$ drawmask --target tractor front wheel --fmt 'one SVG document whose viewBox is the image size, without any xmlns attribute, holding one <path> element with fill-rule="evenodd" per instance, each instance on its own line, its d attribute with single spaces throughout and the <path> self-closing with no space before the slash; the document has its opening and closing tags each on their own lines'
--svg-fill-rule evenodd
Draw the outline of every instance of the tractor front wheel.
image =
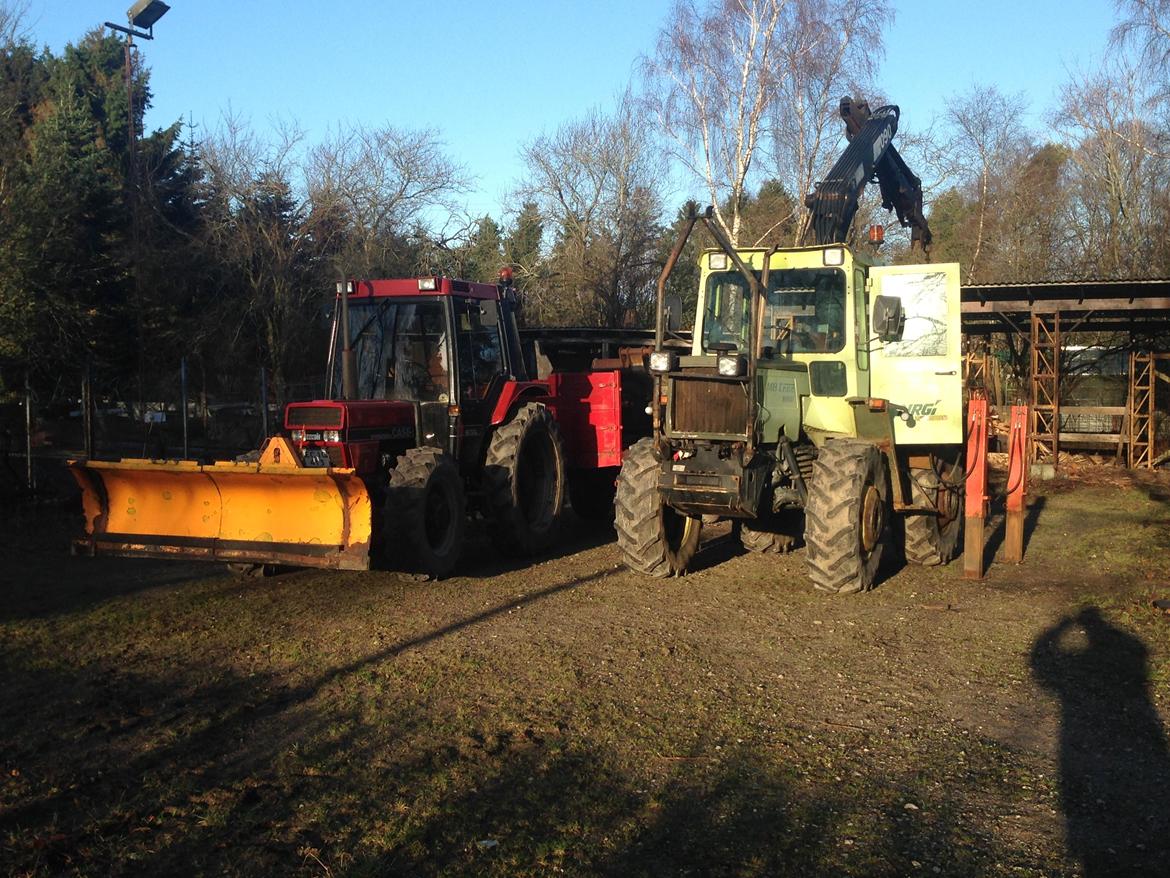
<svg viewBox="0 0 1170 878">
<path fill-rule="evenodd" d="M 463 546 L 466 523 L 466 502 L 462 480 L 455 462 L 438 447 L 416 447 L 398 457 L 396 466 L 390 473 L 384 510 L 383 544 L 387 555 L 400 558 L 407 566 L 436 580 L 448 576 L 454 570 Z"/>
<path fill-rule="evenodd" d="M 889 474 L 886 459 L 877 447 L 864 441 L 836 439 L 826 442 L 816 461 L 807 504 L 805 537 L 809 575 L 817 589 L 840 594 L 855 593 L 872 589 L 887 544 L 891 511 Z"/>
<path fill-rule="evenodd" d="M 664 504 L 658 489 L 658 477 L 660 466 L 653 453 L 652 439 L 642 439 L 624 453 L 622 466 L 617 482 L 615 507 L 618 542 L 625 564 L 633 570 L 658 578 L 684 573 L 698 549 L 702 523 L 699 517 L 685 515 Z"/>
<path fill-rule="evenodd" d="M 490 527 L 500 549 L 508 555 L 523 556 L 539 553 L 550 543 L 562 509 L 565 489 L 565 465 L 563 448 L 558 429 L 549 409 L 544 404 L 530 403 L 521 407 L 511 419 L 496 430 L 489 445 L 484 473 L 484 483 Z"/>
</svg>

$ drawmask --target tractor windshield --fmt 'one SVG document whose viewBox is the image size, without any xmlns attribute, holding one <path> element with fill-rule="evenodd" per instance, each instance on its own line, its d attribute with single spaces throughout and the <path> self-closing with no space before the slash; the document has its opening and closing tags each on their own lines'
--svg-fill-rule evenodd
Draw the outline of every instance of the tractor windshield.
<svg viewBox="0 0 1170 878">
<path fill-rule="evenodd" d="M 450 399 L 447 321 L 445 302 L 435 300 L 412 301 L 395 298 L 383 298 L 350 303 L 350 328 L 357 369 L 358 398 L 432 402 L 446 402 Z M 335 372 L 335 393 L 340 394 L 341 369 L 339 365 Z"/>
<path fill-rule="evenodd" d="M 763 326 L 763 347 L 783 354 L 804 353 L 834 353 L 843 349 L 845 337 L 845 275 L 839 268 L 781 269 L 770 272 Z M 741 352 L 746 350 L 750 312 L 750 286 L 738 270 L 710 274 L 707 281 L 702 345 L 706 351 L 716 351 L 728 343 Z"/>
<path fill-rule="evenodd" d="M 750 286 L 744 276 L 738 271 L 712 273 L 707 279 L 703 328 L 703 350 L 710 352 L 723 349 L 728 345 L 737 350 L 746 352 L 750 314 Z"/>
<path fill-rule="evenodd" d="M 835 353 L 841 351 L 845 342 L 845 275 L 840 269 L 827 268 L 823 269 L 785 269 L 771 272 L 764 321 L 764 345 L 781 354 L 806 353 Z"/>
</svg>

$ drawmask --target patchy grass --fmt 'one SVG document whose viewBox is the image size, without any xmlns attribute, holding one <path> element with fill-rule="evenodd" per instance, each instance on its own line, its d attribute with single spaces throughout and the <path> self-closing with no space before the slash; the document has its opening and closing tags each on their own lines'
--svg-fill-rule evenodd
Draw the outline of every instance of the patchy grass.
<svg viewBox="0 0 1170 878">
<path fill-rule="evenodd" d="M 206 567 L 66 558 L 59 520 L 41 514 L 11 530 L 0 585 L 0 859 L 12 874 L 592 875 L 607 874 L 1078 875 L 1106 859 L 1120 875 L 1164 862 L 1170 780 L 1165 741 L 1170 622 L 1150 607 L 1150 597 L 1170 594 L 1170 506 L 1140 485 L 1123 490 L 1053 484 L 1040 496 L 1024 566 L 993 566 L 982 584 L 962 581 L 957 568 L 900 570 L 868 596 L 832 600 L 809 589 L 800 557 L 747 557 L 716 532 L 693 576 L 657 583 L 624 572 L 605 532 L 580 528 L 566 553 L 521 570 L 507 569 L 479 542 L 458 579 L 423 585 L 395 575 L 301 572 L 245 583 Z"/>
</svg>

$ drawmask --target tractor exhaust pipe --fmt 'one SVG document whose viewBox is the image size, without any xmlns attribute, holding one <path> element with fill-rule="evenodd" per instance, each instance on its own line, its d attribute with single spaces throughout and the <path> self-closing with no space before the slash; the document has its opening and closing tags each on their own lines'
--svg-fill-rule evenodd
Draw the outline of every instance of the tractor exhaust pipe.
<svg viewBox="0 0 1170 878">
<path fill-rule="evenodd" d="M 656 300 L 656 323 L 655 350 L 662 350 L 665 332 L 664 328 L 665 290 L 666 284 L 677 262 L 698 218 L 696 202 L 690 201 L 685 205 L 686 215 L 686 222 L 658 278 Z"/>
<path fill-rule="evenodd" d="M 356 362 L 352 348 L 348 300 L 352 285 L 343 274 L 338 283 L 338 292 L 340 300 L 340 317 L 342 341 L 342 388 L 341 397 L 345 400 L 356 399 L 358 394 L 357 387 Z"/>
</svg>

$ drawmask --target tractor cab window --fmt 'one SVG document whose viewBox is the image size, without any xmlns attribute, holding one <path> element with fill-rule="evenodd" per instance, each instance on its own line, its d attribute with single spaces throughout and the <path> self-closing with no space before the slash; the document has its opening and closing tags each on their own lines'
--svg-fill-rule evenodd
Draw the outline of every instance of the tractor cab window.
<svg viewBox="0 0 1170 878">
<path fill-rule="evenodd" d="M 352 340 L 357 366 L 359 398 L 431 402 L 448 402 L 450 395 L 449 369 L 450 359 L 445 302 L 432 300 L 417 302 L 393 298 L 350 303 L 350 321 Z"/>
<path fill-rule="evenodd" d="M 846 314 L 846 280 L 844 272 L 838 269 L 780 269 L 770 273 L 764 320 L 764 347 L 783 355 L 806 353 L 836 353 L 843 349 L 845 342 Z"/>
<path fill-rule="evenodd" d="M 705 294 L 705 310 L 703 326 L 703 349 L 709 352 L 724 349 L 723 345 L 730 345 L 737 351 L 746 352 L 750 314 L 750 286 L 742 274 L 736 271 L 714 273 L 708 276 Z"/>
<path fill-rule="evenodd" d="M 455 311 L 457 326 L 458 368 L 461 399 L 481 399 L 485 397 L 492 379 L 504 371 L 498 309 L 498 303 L 488 300 L 455 300 Z"/>
<path fill-rule="evenodd" d="M 785 355 L 797 353 L 836 353 L 844 348 L 846 321 L 846 276 L 839 268 L 781 269 L 770 272 L 764 317 L 762 346 L 766 350 Z M 729 343 L 740 352 L 746 351 L 750 313 L 750 288 L 742 273 L 731 271 L 710 274 L 707 281 L 703 342 L 704 351 L 714 351 Z"/>
</svg>

